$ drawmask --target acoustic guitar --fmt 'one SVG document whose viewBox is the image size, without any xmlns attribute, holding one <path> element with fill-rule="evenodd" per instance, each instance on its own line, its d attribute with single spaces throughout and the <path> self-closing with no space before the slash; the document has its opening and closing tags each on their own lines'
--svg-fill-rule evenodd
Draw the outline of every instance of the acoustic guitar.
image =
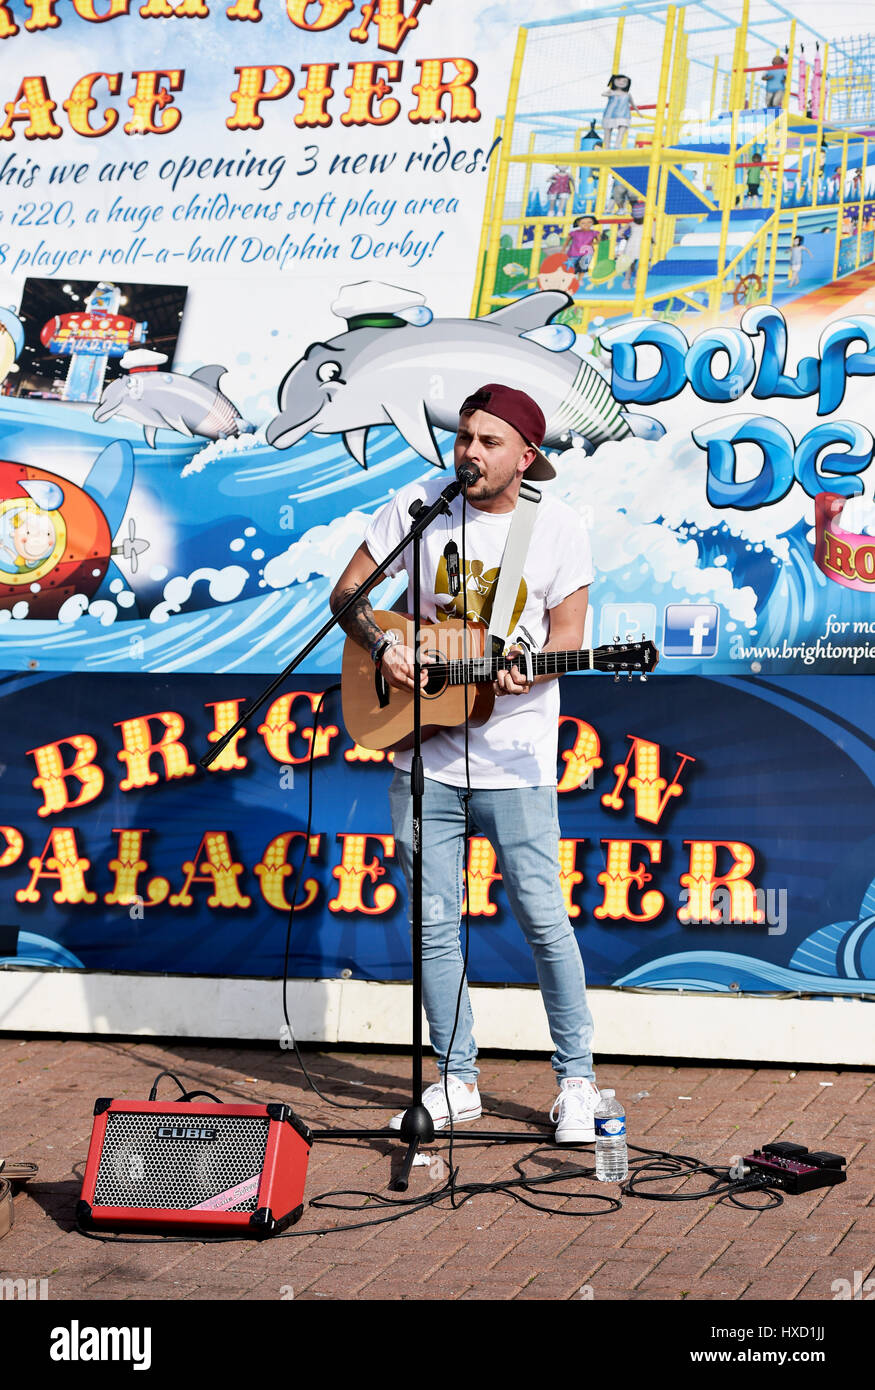
<svg viewBox="0 0 875 1390">
<path fill-rule="evenodd" d="M 421 713 L 423 741 L 446 728 L 461 725 L 467 716 L 471 726 L 483 725 L 492 713 L 495 697 L 493 683 L 501 669 L 509 669 L 516 662 L 522 670 L 522 658 L 486 655 L 487 630 L 484 624 L 453 619 L 442 623 L 421 623 L 422 663 L 428 679 L 423 689 Z M 388 686 L 366 650 L 347 637 L 342 660 L 342 708 L 347 731 L 359 745 L 370 750 L 404 749 L 413 745 L 413 691 L 401 691 Z M 530 653 L 533 675 L 554 675 L 583 670 L 646 676 L 656 665 L 660 656 L 652 641 L 644 641 L 589 649 Z M 403 644 L 415 648 L 415 632 L 412 620 L 396 613 L 376 611 L 373 618 L 384 631 L 397 630 Z"/>
</svg>

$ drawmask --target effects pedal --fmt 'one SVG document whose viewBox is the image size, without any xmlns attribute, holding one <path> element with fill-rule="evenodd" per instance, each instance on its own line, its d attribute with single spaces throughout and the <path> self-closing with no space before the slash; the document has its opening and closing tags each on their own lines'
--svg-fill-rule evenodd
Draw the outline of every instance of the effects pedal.
<svg viewBox="0 0 875 1390">
<path fill-rule="evenodd" d="M 825 1151 L 809 1152 L 805 1146 L 788 1142 L 778 1142 L 764 1145 L 743 1160 L 748 1167 L 767 1178 L 770 1184 L 795 1196 L 820 1187 L 836 1185 L 846 1180 L 845 1165 L 847 1160 L 842 1156 Z"/>
</svg>

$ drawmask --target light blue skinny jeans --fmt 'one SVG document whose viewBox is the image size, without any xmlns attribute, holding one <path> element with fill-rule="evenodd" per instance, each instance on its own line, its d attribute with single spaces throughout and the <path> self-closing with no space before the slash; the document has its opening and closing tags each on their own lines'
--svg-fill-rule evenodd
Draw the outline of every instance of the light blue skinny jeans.
<svg viewBox="0 0 875 1390">
<path fill-rule="evenodd" d="M 555 1050 L 552 1061 L 557 1078 L 578 1077 L 594 1080 L 591 1047 L 594 1027 L 587 1000 L 583 963 L 560 888 L 558 862 L 559 826 L 555 786 L 472 790 L 469 806 L 469 831 L 486 836 L 494 847 L 507 899 L 532 951 Z M 466 984 L 463 988 L 458 1023 L 449 1055 L 463 960 L 460 939 L 465 843 L 464 790 L 426 778 L 423 805 L 423 1002 L 439 1069 L 473 1083 L 479 1074 L 472 1013 Z M 396 854 L 411 893 L 412 871 L 412 803 L 409 774 L 396 769 L 389 790 Z"/>
</svg>

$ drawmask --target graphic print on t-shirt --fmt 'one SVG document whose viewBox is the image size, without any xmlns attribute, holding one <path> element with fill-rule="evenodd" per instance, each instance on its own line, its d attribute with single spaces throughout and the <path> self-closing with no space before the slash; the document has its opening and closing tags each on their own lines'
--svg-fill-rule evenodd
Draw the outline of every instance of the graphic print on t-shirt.
<svg viewBox="0 0 875 1390">
<path fill-rule="evenodd" d="M 500 567 L 496 566 L 485 569 L 481 560 L 466 561 L 465 572 L 465 581 L 458 595 L 451 594 L 445 556 L 441 556 L 438 562 L 434 586 L 436 605 L 436 616 L 439 621 L 446 621 L 452 618 L 463 618 L 488 624 L 491 618 Z M 510 627 L 512 632 L 524 609 L 528 592 L 526 582 L 522 577 L 516 596 Z"/>
</svg>

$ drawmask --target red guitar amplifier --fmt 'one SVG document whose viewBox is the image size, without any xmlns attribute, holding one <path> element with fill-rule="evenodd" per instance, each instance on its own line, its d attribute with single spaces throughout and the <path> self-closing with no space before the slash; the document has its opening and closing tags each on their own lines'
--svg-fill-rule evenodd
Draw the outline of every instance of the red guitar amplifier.
<svg viewBox="0 0 875 1390">
<path fill-rule="evenodd" d="M 302 1214 L 304 1185 L 312 1138 L 308 1126 L 285 1104 L 232 1104 L 192 1102 L 143 1102 L 101 1098 L 95 1102 L 95 1116 L 83 1186 L 77 1209 L 78 1222 L 86 1229 L 120 1229 L 174 1234 L 271 1236 L 297 1221 Z"/>
</svg>

